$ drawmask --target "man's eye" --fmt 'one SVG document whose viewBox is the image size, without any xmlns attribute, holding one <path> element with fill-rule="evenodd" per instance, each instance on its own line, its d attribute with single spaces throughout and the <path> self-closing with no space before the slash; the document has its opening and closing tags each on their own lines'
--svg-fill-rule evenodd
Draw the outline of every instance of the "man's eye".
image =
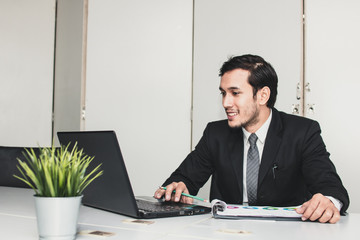
<svg viewBox="0 0 360 240">
<path fill-rule="evenodd" d="M 220 95 L 225 96 L 226 94 L 226 92 L 222 92 L 224 91 L 220 92 Z"/>
<path fill-rule="evenodd" d="M 233 96 L 234 94 L 235 96 L 240 94 L 240 92 L 232 92 Z"/>
</svg>

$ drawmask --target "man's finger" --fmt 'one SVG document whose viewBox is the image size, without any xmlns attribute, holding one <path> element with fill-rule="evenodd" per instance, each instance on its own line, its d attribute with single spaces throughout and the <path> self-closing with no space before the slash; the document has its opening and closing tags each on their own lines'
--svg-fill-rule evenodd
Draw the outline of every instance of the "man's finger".
<svg viewBox="0 0 360 240">
<path fill-rule="evenodd" d="M 162 198 L 165 193 L 165 190 L 164 190 L 160 188 L 156 190 L 154 194 L 154 197 L 158 199 Z"/>
<path fill-rule="evenodd" d="M 174 201 L 176 202 L 179 202 L 182 197 L 185 197 L 181 195 L 183 193 L 184 189 L 181 187 L 177 187 L 179 188 L 176 188 L 175 195 L 174 193 L 175 197 Z"/>
<path fill-rule="evenodd" d="M 325 223 L 330 221 L 333 217 L 334 213 L 332 209 L 326 209 L 323 213 L 321 217 L 320 217 L 318 221 L 322 223 Z"/>
<path fill-rule="evenodd" d="M 334 224 L 340 220 L 340 211 L 339 213 L 338 209 L 336 209 L 332 217 L 329 221 L 329 223 L 330 223 Z"/>
<path fill-rule="evenodd" d="M 172 200 L 172 194 L 174 190 L 177 186 L 177 183 L 173 183 L 166 186 L 165 196 L 165 200 L 167 201 L 174 200 L 173 198 Z"/>
<path fill-rule="evenodd" d="M 304 221 L 311 218 L 313 215 L 318 206 L 319 202 L 315 201 L 309 201 L 305 207 L 305 209 L 303 213 L 302 220 Z M 321 216 L 320 214 L 318 217 Z"/>
</svg>

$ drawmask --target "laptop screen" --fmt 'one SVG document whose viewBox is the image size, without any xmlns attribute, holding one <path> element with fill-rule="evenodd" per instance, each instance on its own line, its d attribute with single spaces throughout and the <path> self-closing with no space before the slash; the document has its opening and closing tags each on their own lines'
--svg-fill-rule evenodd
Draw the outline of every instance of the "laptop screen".
<svg viewBox="0 0 360 240">
<path fill-rule="evenodd" d="M 104 174 L 91 183 L 84 191 L 83 204 L 93 207 L 130 216 L 137 217 L 138 211 L 134 195 L 116 135 L 114 131 L 80 131 L 78 132 L 59 132 L 57 133 L 60 143 L 64 145 L 70 144 L 70 150 L 77 141 L 78 143 L 78 148 L 83 149 L 86 155 L 95 157 L 94 158 L 87 171 L 89 172 L 94 169 L 97 165 L 102 164 L 101 168 L 104 172 Z"/>
</svg>

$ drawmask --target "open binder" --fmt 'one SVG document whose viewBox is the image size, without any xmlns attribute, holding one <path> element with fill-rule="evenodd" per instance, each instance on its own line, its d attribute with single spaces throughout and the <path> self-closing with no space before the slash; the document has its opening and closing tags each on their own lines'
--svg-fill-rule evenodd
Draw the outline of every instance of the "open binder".
<svg viewBox="0 0 360 240">
<path fill-rule="evenodd" d="M 283 220 L 301 220 L 302 215 L 297 213 L 295 209 L 301 206 L 287 207 L 260 206 L 249 206 L 239 205 L 227 204 L 223 201 L 215 199 L 211 202 L 212 214 L 214 218 L 233 219 L 240 219 L 244 218 L 251 219 L 249 218 L 256 219 L 262 219 Z"/>
</svg>

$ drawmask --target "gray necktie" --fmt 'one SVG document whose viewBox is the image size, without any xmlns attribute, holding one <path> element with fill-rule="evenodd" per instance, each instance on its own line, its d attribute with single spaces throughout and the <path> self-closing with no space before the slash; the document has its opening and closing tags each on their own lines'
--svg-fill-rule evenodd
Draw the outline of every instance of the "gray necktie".
<svg viewBox="0 0 360 240">
<path fill-rule="evenodd" d="M 256 203 L 257 195 L 258 173 L 259 171 L 259 161 L 260 163 L 258 149 L 256 145 L 257 137 L 255 133 L 251 134 L 248 140 L 250 144 L 250 147 L 248 151 L 247 160 L 246 185 L 247 184 L 248 203 L 249 205 L 253 205 Z"/>
</svg>

